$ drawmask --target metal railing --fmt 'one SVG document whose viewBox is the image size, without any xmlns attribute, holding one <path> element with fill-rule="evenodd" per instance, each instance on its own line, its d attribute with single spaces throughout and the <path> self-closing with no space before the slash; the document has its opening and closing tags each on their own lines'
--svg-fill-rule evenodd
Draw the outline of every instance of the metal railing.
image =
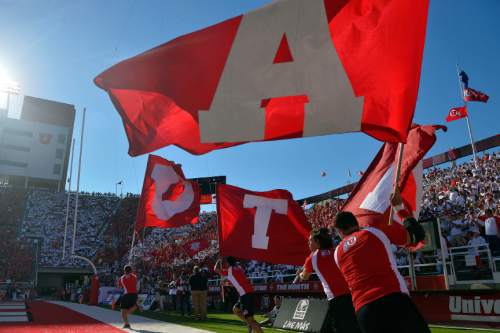
<svg viewBox="0 0 500 333">
<path fill-rule="evenodd" d="M 449 249 L 450 259 L 453 276 L 454 275 L 456 284 L 484 283 L 495 283 L 494 274 L 496 271 L 496 265 L 488 244 L 484 244 L 482 245 L 454 247 Z"/>
</svg>

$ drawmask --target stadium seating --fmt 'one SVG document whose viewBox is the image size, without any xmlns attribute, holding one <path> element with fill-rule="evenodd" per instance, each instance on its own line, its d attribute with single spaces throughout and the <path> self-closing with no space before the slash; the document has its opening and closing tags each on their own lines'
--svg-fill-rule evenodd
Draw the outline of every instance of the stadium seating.
<svg viewBox="0 0 500 333">
<path fill-rule="evenodd" d="M 478 161 L 478 169 L 472 161 L 455 166 L 427 169 L 424 175 L 424 193 L 420 218 L 439 217 L 443 234 L 449 247 L 471 244 L 477 245 L 483 242 L 484 224 L 480 218 L 488 207 L 499 214 L 500 153 L 486 155 Z M 0 191 L 0 226 L 8 236 L 0 241 L 0 258 L 8 258 L 13 265 L 0 265 L 0 279 L 27 279 L 32 272 L 28 263 L 33 261 L 33 239 L 39 239 L 39 258 L 40 266 L 59 267 L 81 267 L 84 263 L 67 258 L 62 261 L 62 249 L 66 211 L 67 193 L 56 193 L 44 190 L 15 190 L 3 187 Z M 76 244 L 76 254 L 90 258 L 96 263 L 102 276 L 101 284 L 115 284 L 115 275 L 128 260 L 132 234 L 138 202 L 138 196 L 129 194 L 123 198 L 111 194 L 91 193 L 81 193 L 79 203 Z M 216 258 L 218 247 L 216 233 L 216 212 L 202 212 L 198 224 L 172 229 L 147 229 L 138 239 L 132 256 L 141 276 L 145 277 L 142 288 L 152 287 L 158 280 L 168 281 L 184 271 L 190 271 L 195 263 L 209 272 Z M 274 265 L 253 261 L 245 262 L 247 273 L 256 282 L 285 281 L 288 274 L 294 274 L 296 267 L 288 265 Z M 306 215 L 314 227 L 331 227 L 333 218 L 343 204 L 343 199 L 336 199 L 310 205 L 306 210 Z M 210 244 L 209 248 L 190 258 L 182 249 L 182 244 L 197 239 L 208 239 Z M 71 250 L 75 196 L 73 192 L 70 202 L 68 237 L 66 248 L 68 254 Z M 440 253 L 429 252 L 417 254 L 416 263 L 436 262 L 440 260 Z M 394 249 L 398 265 L 405 265 L 408 261 L 405 251 Z M 24 272 L 14 272 L 11 267 L 25 266 Z"/>
</svg>

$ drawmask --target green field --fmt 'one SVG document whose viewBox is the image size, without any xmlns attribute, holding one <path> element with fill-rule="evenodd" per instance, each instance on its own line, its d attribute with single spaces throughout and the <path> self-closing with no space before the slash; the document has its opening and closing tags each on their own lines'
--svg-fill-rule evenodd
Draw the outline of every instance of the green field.
<svg viewBox="0 0 500 333">
<path fill-rule="evenodd" d="M 141 313 L 137 312 L 135 314 L 158 320 L 169 322 L 219 333 L 236 333 L 238 332 L 247 333 L 248 330 L 235 315 L 223 313 L 209 313 L 208 320 L 202 322 L 194 320 L 192 317 L 184 317 L 172 312 L 167 313 L 159 312 L 145 311 Z M 432 328 L 432 333 L 470 333 L 474 332 L 489 333 L 500 332 L 498 331 L 474 330 L 458 329 Z M 264 332 L 284 332 L 283 330 L 279 330 L 268 328 L 264 328 Z M 263 316 L 255 316 L 258 321 L 263 320 Z"/>
</svg>

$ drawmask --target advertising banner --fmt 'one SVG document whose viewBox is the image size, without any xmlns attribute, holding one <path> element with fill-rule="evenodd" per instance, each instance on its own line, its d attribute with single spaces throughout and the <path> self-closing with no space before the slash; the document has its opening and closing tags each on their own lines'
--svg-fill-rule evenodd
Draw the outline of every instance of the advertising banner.
<svg viewBox="0 0 500 333">
<path fill-rule="evenodd" d="M 303 332 L 320 332 L 322 328 L 328 312 L 328 303 L 326 299 L 300 299 L 289 298 L 284 299 L 276 319 L 273 326 L 275 328 L 291 330 Z"/>
</svg>

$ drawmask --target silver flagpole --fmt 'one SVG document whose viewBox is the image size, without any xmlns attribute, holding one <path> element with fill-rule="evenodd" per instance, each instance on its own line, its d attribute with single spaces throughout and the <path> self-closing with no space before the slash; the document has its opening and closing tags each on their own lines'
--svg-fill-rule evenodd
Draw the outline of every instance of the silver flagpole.
<svg viewBox="0 0 500 333">
<path fill-rule="evenodd" d="M 136 236 L 135 226 L 134 228 L 132 240 L 131 246 L 129 254 L 129 264 L 131 264 L 132 256 L 135 242 Z"/>
<path fill-rule="evenodd" d="M 70 170 L 70 174 L 68 182 L 68 188 L 67 203 L 66 212 L 65 223 L 64 236 L 63 247 L 62 260 L 66 259 L 65 258 L 65 254 L 67 235 L 67 231 L 69 216 L 69 210 L 71 191 L 71 184 L 72 180 L 74 149 L 75 143 L 75 139 L 73 138 L 72 142 L 71 155 Z"/>
<path fill-rule="evenodd" d="M 441 250 L 441 254 L 443 267 L 443 272 L 446 290 L 449 290 L 449 284 L 447 268 L 446 257 L 445 248 L 444 250 L 442 239 L 444 239 L 442 235 L 441 226 L 439 218 L 437 220 L 439 238 L 439 242 Z"/>
<path fill-rule="evenodd" d="M 76 233 L 77 219 L 78 210 L 79 192 L 80 179 L 81 169 L 81 165 L 83 146 L 84 131 L 85 123 L 86 108 L 84 108 L 83 111 L 82 123 L 81 136 L 80 144 L 79 161 L 78 167 L 77 182 L 76 196 L 75 203 L 75 208 L 73 226 L 73 236 L 72 251 L 71 253 L 73 257 L 75 250 Z"/>
<path fill-rule="evenodd" d="M 412 284 L 412 290 L 416 290 L 417 288 L 417 283 L 415 271 L 414 261 L 412 252 L 408 250 L 409 266 L 410 280 L 411 278 Z"/>
<path fill-rule="evenodd" d="M 469 137 L 470 139 L 473 156 L 475 167 L 478 168 L 476 156 L 476 152 L 475 145 L 472 133 L 471 125 L 469 116 L 468 111 L 467 112 L 466 120 L 468 131 Z M 460 80 L 459 69 L 458 64 L 456 64 L 456 68 L 458 81 L 459 85 L 460 93 L 462 97 L 464 102 L 464 106 L 467 108 L 467 102 L 465 99 L 465 90 L 462 81 Z"/>
</svg>

